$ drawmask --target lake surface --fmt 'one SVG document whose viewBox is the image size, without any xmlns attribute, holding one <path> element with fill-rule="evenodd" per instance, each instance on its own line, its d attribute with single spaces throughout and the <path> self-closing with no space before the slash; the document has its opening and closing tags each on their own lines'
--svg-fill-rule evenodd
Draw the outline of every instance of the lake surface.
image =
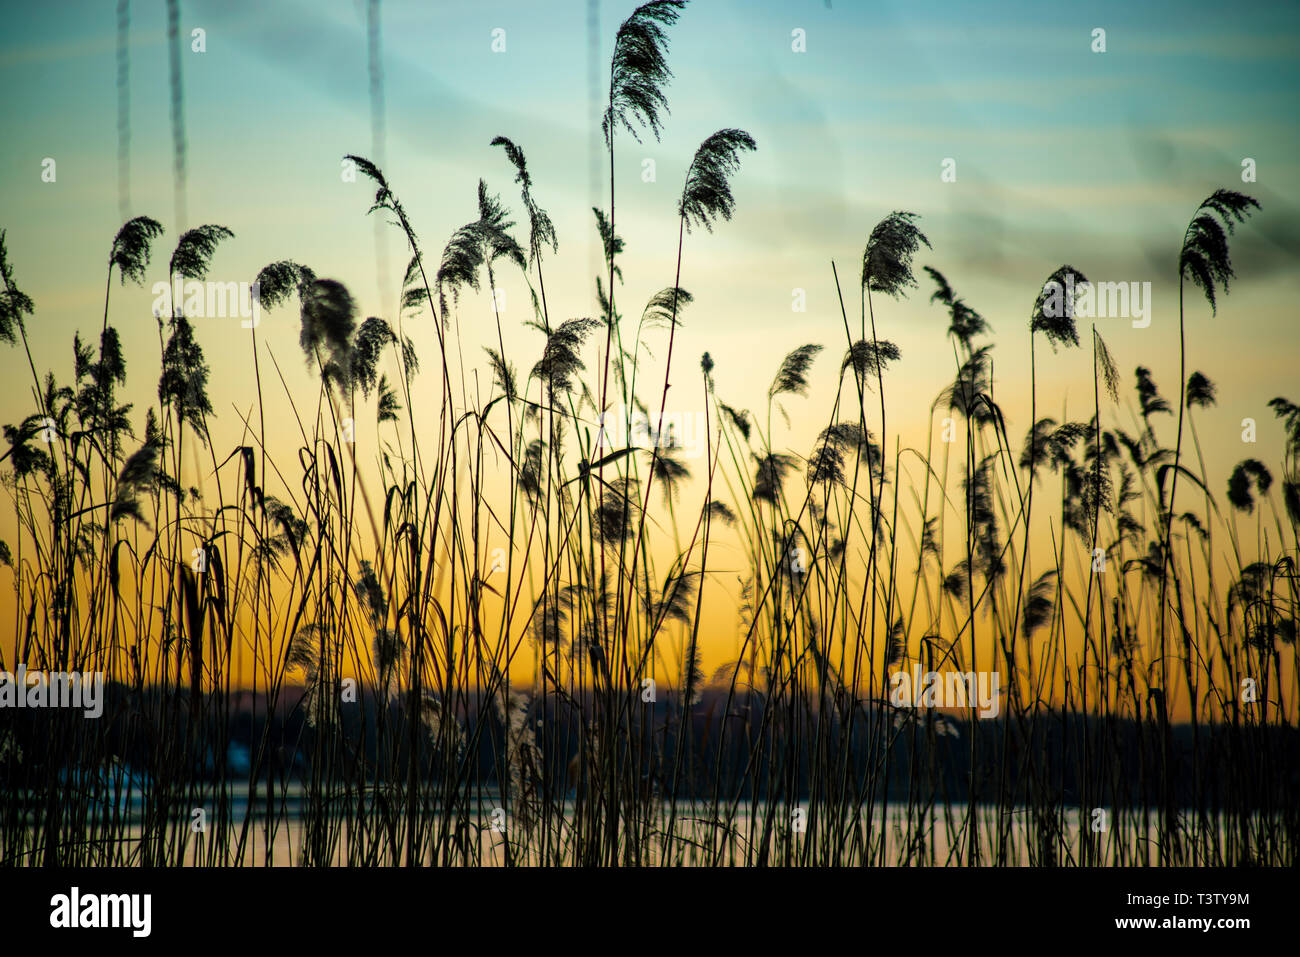
<svg viewBox="0 0 1300 957">
<path fill-rule="evenodd" d="M 634 824 L 621 824 L 623 848 L 632 832 L 641 853 L 620 858 L 644 864 L 740 866 L 754 862 L 808 864 L 858 863 L 869 838 L 872 863 L 943 865 L 964 862 L 970 850 L 966 806 L 924 808 L 903 804 L 877 805 L 837 823 L 806 803 L 787 806 L 743 802 L 730 811 L 702 801 L 678 801 L 675 810 L 662 801 Z M 166 847 L 154 851 L 154 860 L 223 866 L 392 865 L 406 862 L 405 816 L 395 804 L 386 824 L 378 814 L 364 821 L 341 811 L 342 797 L 331 814 L 312 814 L 307 788 L 297 784 L 275 791 L 272 814 L 267 814 L 266 791 L 259 789 L 251 805 L 247 783 L 226 788 L 225 831 L 217 827 L 218 801 L 211 787 L 196 793 L 195 807 L 204 810 L 202 831 L 191 816 L 176 815 L 166 826 Z M 1084 834 L 1093 837 L 1092 864 L 1159 864 L 1159 822 L 1156 813 L 1101 820 L 1074 807 L 1038 821 L 1027 807 L 1000 812 L 995 805 L 976 805 L 974 817 L 981 861 L 1023 865 L 1049 860 L 1064 865 L 1081 862 Z M 578 807 L 572 799 L 554 807 L 546 834 L 502 809 L 498 795 L 486 790 L 474 799 L 474 811 L 449 817 L 434 810 L 419 814 L 423 862 L 496 866 L 508 864 L 576 863 L 579 830 L 605 827 L 602 818 L 578 819 Z M 135 864 L 145 859 L 145 793 L 136 786 L 123 793 L 114 812 L 105 807 L 81 838 L 85 864 Z M 1229 827 L 1182 812 L 1178 824 L 1188 863 L 1216 863 L 1211 845 L 1224 847 Z M 768 854 L 759 853 L 765 839 Z"/>
</svg>

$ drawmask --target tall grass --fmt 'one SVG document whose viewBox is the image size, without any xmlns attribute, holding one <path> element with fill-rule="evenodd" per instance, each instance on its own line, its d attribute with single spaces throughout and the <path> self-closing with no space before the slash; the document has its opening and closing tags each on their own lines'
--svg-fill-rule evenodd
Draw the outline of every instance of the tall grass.
<svg viewBox="0 0 1300 957">
<path fill-rule="evenodd" d="M 855 331 L 835 263 L 843 343 L 802 345 L 782 360 L 764 397 L 720 397 L 708 354 L 688 374 L 673 350 L 710 233 L 730 219 L 749 133 L 723 127 L 691 159 L 679 199 L 675 276 L 631 322 L 616 305 L 627 253 L 615 227 L 615 132 L 657 134 L 668 108 L 667 33 L 685 4 L 663 0 L 642 5 L 617 31 L 603 128 L 610 161 L 609 211 L 593 210 L 604 260 L 595 318 L 555 318 L 543 267 L 560 242 L 519 144 L 496 137 L 520 187 L 524 224 L 480 181 L 476 216 L 432 256 L 379 165 L 351 156 L 409 249 L 398 316 L 361 318 L 347 286 L 287 259 L 258 274 L 263 309 L 299 309 L 301 350 L 319 382 L 313 396 L 291 391 L 272 355 L 250 331 L 255 406 L 234 449 L 214 449 L 205 352 L 181 302 L 158 321 L 162 377 L 145 415 L 120 401 L 128 372 L 109 306 L 114 277 L 140 283 L 164 228 L 145 216 L 127 222 L 112 242 L 99 345 L 76 340 L 73 382 L 40 375 L 25 332 L 36 307 L 20 290 L 0 233 L 0 339 L 22 347 L 31 382 L 30 415 L 5 429 L 3 465 L 18 536 L 0 549 L 15 586 L 13 668 L 102 671 L 117 680 L 100 721 L 64 711 L 0 712 L 0 859 L 11 864 L 709 864 L 1294 864 L 1299 815 L 1288 795 L 1297 753 L 1295 548 L 1300 517 L 1300 410 L 1286 398 L 1272 403 L 1287 432 L 1278 506 L 1269 465 L 1249 458 L 1233 472 L 1224 505 L 1211 489 L 1192 410 L 1214 404 L 1213 382 L 1187 370 L 1181 311 L 1178 415 L 1143 367 L 1125 420 L 1115 359 L 1093 328 L 1094 413 L 1087 423 L 1039 417 L 1038 344 L 1080 345 L 1073 308 L 1046 310 L 1049 287 L 1029 291 L 1030 433 L 1016 444 L 993 392 L 991 327 L 932 265 L 933 302 L 949 314 L 954 378 L 931 408 L 955 427 L 913 449 L 886 428 L 887 373 L 902 359 L 885 305 L 918 287 L 913 258 L 930 244 L 910 211 L 889 212 L 866 236 Z M 998 719 L 891 704 L 890 674 L 996 670 L 1006 691 Z M 1230 275 L 1226 230 L 1258 204 L 1221 189 L 1196 210 L 1177 268 L 1215 304 Z M 462 353 L 458 319 L 503 270 L 518 272 L 531 292 L 532 366 L 492 301 L 496 345 L 481 362 Z M 735 658 L 705 671 L 701 622 L 720 571 L 709 551 L 719 537 L 742 545 L 741 636 Z M 783 448 L 774 421 L 825 369 L 827 352 L 839 385 L 811 451 Z M 706 415 L 707 455 L 691 467 L 663 430 L 670 388 Z M 208 224 L 182 233 L 169 259 L 169 276 L 202 280 L 230 229 Z M 655 425 L 654 441 L 607 449 L 600 415 L 639 407 Z M 645 382 L 642 354 L 667 328 L 663 381 Z M 298 448 L 269 447 L 267 416 L 293 421 Z M 679 510 L 687 483 L 705 489 L 700 512 Z M 413 386 L 419 374 L 438 380 L 432 407 Z M 1197 490 L 1192 510 L 1175 512 L 1178 485 Z M 1186 416 L 1197 460 L 1183 454 Z M 531 661 L 531 686 L 510 682 Z M 1062 265 L 1048 283 L 1083 275 Z"/>
</svg>

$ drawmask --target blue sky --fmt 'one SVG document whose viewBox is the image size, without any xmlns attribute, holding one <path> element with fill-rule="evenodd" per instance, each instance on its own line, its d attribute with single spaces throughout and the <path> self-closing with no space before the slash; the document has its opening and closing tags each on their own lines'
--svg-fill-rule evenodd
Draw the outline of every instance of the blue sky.
<svg viewBox="0 0 1300 957">
<path fill-rule="evenodd" d="M 1177 395 L 1177 245 L 1196 204 L 1218 186 L 1248 190 L 1265 206 L 1233 239 L 1239 277 L 1213 320 L 1199 298 L 1189 298 L 1189 364 L 1219 382 L 1223 401 L 1205 426 L 1231 438 L 1245 414 L 1270 419 L 1266 399 L 1294 391 L 1300 140 L 1294 114 L 1300 46 L 1300 9 L 1289 5 L 956 3 L 696 2 L 670 30 L 673 80 L 662 141 L 617 141 L 618 229 L 628 245 L 620 298 L 628 315 L 673 277 L 676 195 L 696 144 L 720 126 L 744 127 L 759 143 L 735 179 L 736 219 L 688 237 L 682 284 L 696 294 L 675 349 L 687 369 L 710 350 L 720 390 L 734 404 L 759 406 L 781 356 L 804 341 L 844 347 L 829 262 L 851 278 L 870 227 L 892 209 L 915 210 L 933 246 L 917 262 L 936 266 L 995 329 L 998 385 L 1015 436 L 1027 429 L 1028 311 L 1041 280 L 1065 261 L 1097 279 L 1154 283 L 1155 321 L 1144 331 L 1113 320 L 1103 330 L 1131 392 L 1133 367 L 1150 366 L 1166 394 Z M 290 257 L 347 283 L 367 314 L 382 313 L 395 292 L 380 290 L 366 185 L 341 182 L 340 157 L 372 151 L 363 3 L 182 3 L 182 36 L 205 29 L 207 52 L 183 51 L 188 223 L 222 222 L 237 234 L 214 258 L 213 279 L 250 280 L 264 263 Z M 382 4 L 387 172 L 428 248 L 437 251 L 456 227 L 472 218 L 479 176 L 521 216 L 511 168 L 489 139 L 505 133 L 526 150 L 539 202 L 552 212 L 561 242 L 546 284 L 560 315 L 592 315 L 596 251 L 590 205 L 607 205 L 605 159 L 598 156 L 599 196 L 591 194 L 595 114 L 589 105 L 586 3 L 396 2 Z M 9 6 L 0 40 L 0 77 L 10 111 L 0 143 L 0 220 L 21 285 L 38 303 L 31 334 L 38 365 L 69 377 L 73 331 L 96 331 L 102 314 L 104 264 L 118 216 L 114 3 Z M 131 211 L 162 219 L 169 232 L 154 254 L 158 280 L 175 236 L 164 4 L 130 3 Z M 952 374 L 944 321 L 925 279 L 908 301 L 878 304 L 879 332 L 904 350 L 889 393 L 901 428 L 924 429 L 930 401 Z M 159 346 L 147 289 L 115 289 L 112 319 L 125 338 L 138 406 L 151 399 Z M 248 404 L 248 333 L 200 324 L 218 413 Z M 1091 402 L 1090 361 L 1082 352 L 1051 359 L 1052 402 Z M 264 332 L 292 387 L 309 382 L 296 349 L 296 320 L 286 313 Z M 465 355 L 496 339 L 486 298 L 467 298 L 460 312 Z M 598 73 L 603 94 L 612 34 L 633 3 L 600 3 Z M 508 341 L 517 365 L 531 367 L 542 343 L 523 330 Z M 807 399 L 808 425 L 826 419 L 833 376 Z M 13 422 L 31 403 L 24 388 L 0 397 L 0 419 Z M 526 319 L 524 285 L 506 276 L 510 322 Z M 385 239 L 394 283 L 408 254 L 392 230 Z M 57 159 L 57 183 L 40 182 L 42 158 Z M 1241 183 L 1242 158 L 1257 161 L 1258 183 Z M 792 289 L 807 291 L 808 312 L 792 313 Z M 0 360 L 16 376 L 26 363 L 12 350 Z M 944 159 L 956 160 L 957 182 L 940 182 Z M 506 52 L 491 52 L 493 29 L 506 30 Z M 791 51 L 793 29 L 806 31 L 806 53 Z M 1106 30 L 1106 53 L 1090 49 L 1096 27 Z M 655 182 L 642 182 L 644 160 L 655 161 Z"/>
</svg>

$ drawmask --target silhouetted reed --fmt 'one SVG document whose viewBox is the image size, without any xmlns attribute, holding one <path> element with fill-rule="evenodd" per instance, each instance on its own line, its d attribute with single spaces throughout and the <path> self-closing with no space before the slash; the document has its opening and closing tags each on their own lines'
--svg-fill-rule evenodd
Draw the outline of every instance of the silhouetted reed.
<svg viewBox="0 0 1300 957">
<path fill-rule="evenodd" d="M 1119 364 L 1092 328 L 1093 410 L 1087 422 L 1039 416 L 1038 345 L 1080 346 L 1071 290 L 1087 280 L 1068 264 L 1027 294 L 1031 377 L 1027 434 L 1014 444 L 993 391 L 993 328 L 935 267 L 925 266 L 948 322 L 953 378 L 930 407 L 946 433 L 915 448 L 887 429 L 887 381 L 906 360 L 871 297 L 901 298 L 917 287 L 914 258 L 932 247 L 914 212 L 891 211 L 866 235 L 855 330 L 832 263 L 841 312 L 843 343 L 799 344 L 778 365 L 765 396 L 720 397 L 709 353 L 687 374 L 672 353 L 692 295 L 680 285 L 708 237 L 736 208 L 749 133 L 721 128 L 692 157 L 674 210 L 680 228 L 674 275 L 630 322 L 616 308 L 629 252 L 615 230 L 615 133 L 659 135 L 668 112 L 668 33 L 686 4 L 661 0 L 641 6 L 617 29 L 603 129 L 610 160 L 609 208 L 592 210 L 604 261 L 594 280 L 597 314 L 548 301 L 542 264 L 560 243 L 520 144 L 496 136 L 520 188 L 527 239 L 483 179 L 476 212 L 430 260 L 393 184 L 374 161 L 347 156 L 375 188 L 373 205 L 408 243 L 398 315 L 365 318 L 345 283 L 287 259 L 257 274 L 263 310 L 298 309 L 299 344 L 316 392 L 290 390 L 274 356 L 250 330 L 256 411 L 241 416 L 242 445 L 215 450 L 203 338 L 179 298 L 157 321 L 161 376 L 147 409 L 121 404 L 129 366 L 110 312 L 112 277 L 141 284 L 164 227 L 146 216 L 129 220 L 113 239 L 99 342 L 74 341 L 74 382 L 39 375 L 26 332 L 36 304 L 20 290 L 0 231 L 0 340 L 23 347 L 33 387 L 1 458 L 18 534 L 0 553 L 15 582 L 14 668 L 103 671 L 113 680 L 102 720 L 58 710 L 0 713 L 0 859 L 7 863 L 128 864 L 1157 864 L 1294 863 L 1300 813 L 1290 795 L 1297 752 L 1297 529 L 1300 525 L 1300 407 L 1281 397 L 1270 403 L 1287 431 L 1281 463 L 1247 457 L 1232 470 L 1223 503 L 1211 488 L 1193 413 L 1215 404 L 1216 386 L 1200 371 L 1179 380 L 1177 417 L 1147 368 L 1136 367 L 1132 424 L 1121 419 Z M 1232 275 L 1227 236 L 1258 203 L 1219 189 L 1195 211 L 1178 267 L 1215 308 Z M 893 698 L 893 675 L 918 672 L 998 672 L 997 718 L 982 717 L 978 701 L 916 711 Z M 496 346 L 463 356 L 458 321 L 497 288 L 499 271 L 517 272 L 530 288 L 529 319 L 508 330 L 492 296 Z M 182 233 L 168 261 L 169 279 L 204 279 L 230 229 L 207 224 Z M 702 459 L 688 462 L 664 423 L 671 370 L 707 423 Z M 818 375 L 837 385 L 807 456 L 788 446 L 790 404 L 807 400 Z M 730 660 L 709 663 L 703 611 L 736 589 L 739 632 Z M 642 411 L 653 440 L 608 447 L 601 415 Z M 663 385 L 639 379 L 641 355 L 665 338 Z M 268 445 L 268 414 L 296 432 L 290 447 Z M 1194 507 L 1175 511 L 1179 478 L 1199 490 Z M 1190 420 L 1197 470 L 1182 461 L 1183 417 Z M 721 538 L 738 546 L 721 566 L 711 550 Z M 412 387 L 424 369 L 439 379 L 433 394 Z"/>
</svg>

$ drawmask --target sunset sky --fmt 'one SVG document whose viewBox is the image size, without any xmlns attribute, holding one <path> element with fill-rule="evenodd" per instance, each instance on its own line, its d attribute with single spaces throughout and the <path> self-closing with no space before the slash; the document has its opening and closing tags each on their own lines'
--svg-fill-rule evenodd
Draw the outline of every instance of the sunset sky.
<svg viewBox="0 0 1300 957">
<path fill-rule="evenodd" d="M 696 0 L 670 29 L 672 80 L 662 140 L 617 138 L 617 232 L 626 240 L 619 304 L 631 327 L 649 295 L 673 282 L 679 189 L 695 147 L 717 128 L 741 127 L 758 141 L 734 180 L 735 218 L 686 236 L 681 284 L 695 295 L 675 342 L 669 409 L 700 410 L 699 355 L 712 354 L 719 397 L 763 415 L 768 385 L 784 354 L 807 341 L 825 344 L 809 398 L 789 401 L 790 430 L 774 416 L 775 442 L 805 454 L 829 414 L 845 342 L 830 264 L 835 260 L 855 326 L 859 257 L 872 226 L 892 210 L 914 210 L 933 247 L 917 255 L 919 286 L 906 301 L 875 300 L 877 331 L 903 351 L 886 380 L 891 434 L 924 449 L 931 402 L 954 372 L 946 319 L 920 266 L 934 265 L 993 326 L 996 393 L 1017 445 L 1029 426 L 1029 309 L 1045 277 L 1064 262 L 1101 281 L 1152 283 L 1152 323 L 1141 330 L 1122 318 L 1097 320 L 1122 374 L 1119 423 L 1132 429 L 1133 368 L 1144 364 L 1176 408 L 1178 389 L 1178 245 L 1197 204 L 1219 186 L 1251 193 L 1263 206 L 1232 238 L 1236 277 L 1213 318 L 1201 294 L 1188 286 L 1188 371 L 1202 370 L 1219 386 L 1219 407 L 1196 413 L 1216 495 L 1240 458 L 1279 459 L 1282 429 L 1265 403 L 1276 395 L 1300 401 L 1295 306 L 1300 289 L 1300 130 L 1294 113 L 1300 69 L 1300 7 L 1270 3 L 1089 3 L 1066 13 L 1029 3 Z M 214 257 L 211 280 L 250 281 L 267 262 L 291 258 L 349 286 L 365 315 L 387 315 L 409 254 L 399 230 L 386 230 L 389 288 L 380 290 L 370 186 L 341 180 L 343 154 L 373 155 L 364 2 L 182 2 L 181 22 L 187 176 L 185 224 L 174 209 L 165 4 L 130 3 L 130 215 L 149 214 L 165 224 L 145 288 L 114 286 L 110 321 L 122 332 L 138 432 L 156 393 L 159 341 L 148 285 L 162 280 L 179 227 L 218 222 L 236 233 Z M 512 168 L 490 139 L 505 134 L 526 151 L 536 199 L 554 218 L 560 251 L 545 264 L 552 316 L 597 315 L 593 279 L 599 263 L 591 206 L 608 207 L 608 175 L 588 73 L 605 96 L 614 31 L 635 3 L 600 2 L 594 65 L 586 2 L 383 2 L 384 169 L 431 256 L 475 213 L 479 177 L 524 222 Z M 106 260 L 119 215 L 115 4 L 10 5 L 0 30 L 0 79 L 7 103 L 0 145 L 0 221 L 18 282 L 37 304 L 29 330 L 36 367 L 71 379 L 73 332 L 93 340 L 102 318 Z M 211 369 L 216 448 L 233 448 L 252 403 L 250 334 L 233 319 L 194 321 Z M 1092 406 L 1091 356 L 1086 348 L 1056 354 L 1038 342 L 1038 414 L 1086 421 Z M 258 335 L 294 391 L 316 392 L 300 351 L 295 310 L 268 315 Z M 537 361 L 543 336 L 521 327 L 530 310 L 523 281 L 505 272 L 507 352 L 522 371 Z M 15 422 L 34 410 L 22 348 L 0 351 L 0 422 Z M 489 296 L 466 296 L 458 309 L 461 350 L 472 368 L 496 337 Z M 436 342 L 429 317 L 407 329 L 432 365 Z M 296 430 L 287 416 L 268 423 L 290 457 Z M 1259 445 L 1241 443 L 1241 420 L 1258 419 Z M 0 510 L 0 538 L 14 535 L 9 505 Z M 427 371 L 419 383 L 435 406 L 437 378 Z M 56 182 L 41 182 L 44 158 L 57 161 Z M 1243 159 L 1254 159 L 1258 181 L 1242 183 Z M 190 50 L 193 29 L 205 30 L 206 53 Z M 1105 53 L 1093 52 L 1093 29 L 1105 29 Z M 794 30 L 805 31 L 806 53 L 791 50 Z M 793 312 L 794 289 L 806 293 L 807 312 Z M 940 180 L 946 159 L 955 160 L 956 182 Z M 647 340 L 661 360 L 667 331 Z M 494 29 L 504 30 L 505 52 L 492 52 Z M 662 384 L 662 364 L 642 374 Z M 1174 421 L 1158 422 L 1172 446 Z"/>
</svg>

